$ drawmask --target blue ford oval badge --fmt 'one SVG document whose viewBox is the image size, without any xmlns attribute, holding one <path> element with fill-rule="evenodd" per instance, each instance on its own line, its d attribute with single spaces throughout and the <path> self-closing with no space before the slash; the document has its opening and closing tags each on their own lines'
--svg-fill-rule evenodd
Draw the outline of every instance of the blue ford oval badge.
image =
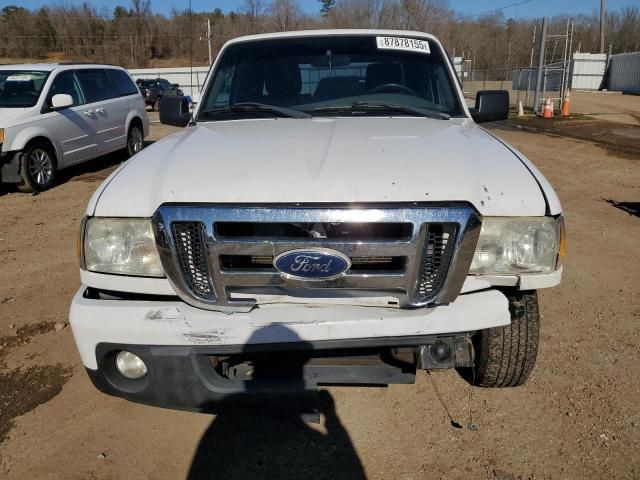
<svg viewBox="0 0 640 480">
<path fill-rule="evenodd" d="M 337 251 L 328 249 L 316 248 L 318 249 L 304 249 L 288 251 L 276 256 L 273 263 L 274 267 L 282 274 L 288 278 L 303 280 L 328 280 L 336 278 L 345 273 L 352 266 L 349 257 Z"/>
</svg>

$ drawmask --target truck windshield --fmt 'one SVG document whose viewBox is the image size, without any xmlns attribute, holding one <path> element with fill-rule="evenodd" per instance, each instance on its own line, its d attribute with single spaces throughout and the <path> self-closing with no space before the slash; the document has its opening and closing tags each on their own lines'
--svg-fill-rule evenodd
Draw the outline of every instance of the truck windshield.
<svg viewBox="0 0 640 480">
<path fill-rule="evenodd" d="M 0 108 L 25 108 L 32 107 L 36 104 L 48 76 L 50 72 L 40 71 L 0 70 Z"/>
<path fill-rule="evenodd" d="M 312 116 L 362 115 L 426 116 L 442 119 L 464 115 L 443 53 L 436 43 L 423 38 L 375 35 L 343 35 L 318 37 L 293 37 L 242 42 L 227 47 L 218 62 L 212 79 L 203 97 L 198 116 L 199 121 L 282 116 L 297 118 Z"/>
</svg>

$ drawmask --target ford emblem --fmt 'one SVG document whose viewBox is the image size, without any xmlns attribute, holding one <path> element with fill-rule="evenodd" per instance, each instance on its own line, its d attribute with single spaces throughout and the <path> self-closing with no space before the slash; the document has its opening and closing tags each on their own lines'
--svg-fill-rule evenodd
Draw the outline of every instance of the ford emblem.
<svg viewBox="0 0 640 480">
<path fill-rule="evenodd" d="M 287 251 L 275 257 L 273 264 L 276 269 L 287 278 L 302 280 L 327 280 L 334 279 L 344 274 L 351 266 L 351 262 L 348 256 L 334 250 L 318 248 L 319 249 L 304 249 Z"/>
</svg>

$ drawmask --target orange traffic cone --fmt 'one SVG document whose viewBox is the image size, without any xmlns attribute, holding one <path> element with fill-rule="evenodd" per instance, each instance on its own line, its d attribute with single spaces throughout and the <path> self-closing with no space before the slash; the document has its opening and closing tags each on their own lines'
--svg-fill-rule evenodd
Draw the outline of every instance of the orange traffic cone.
<svg viewBox="0 0 640 480">
<path fill-rule="evenodd" d="M 561 111 L 561 115 L 564 117 L 570 116 L 570 90 L 567 90 L 565 98 L 562 107 Z"/>
<path fill-rule="evenodd" d="M 548 119 L 554 118 L 553 117 L 553 106 L 550 97 L 548 97 L 545 104 L 543 112 L 543 118 Z"/>
</svg>

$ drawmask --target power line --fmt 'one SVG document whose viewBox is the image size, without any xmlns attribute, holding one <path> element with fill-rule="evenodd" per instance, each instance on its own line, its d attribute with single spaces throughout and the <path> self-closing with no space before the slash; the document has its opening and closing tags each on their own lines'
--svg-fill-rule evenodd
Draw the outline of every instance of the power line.
<svg viewBox="0 0 640 480">
<path fill-rule="evenodd" d="M 50 20 L 67 20 L 98 21 L 115 22 L 123 20 L 134 21 L 152 21 L 159 17 L 156 15 L 132 17 L 113 17 L 109 18 L 105 17 L 69 17 L 62 15 L 52 14 L 47 18 Z M 41 20 L 36 16 L 30 16 L 25 19 L 36 21 Z M 199 12 L 194 12 L 194 15 L 199 15 L 206 16 L 210 13 Z M 163 15 L 160 15 L 160 20 L 171 20 L 171 17 L 167 17 Z M 182 14 L 178 15 L 182 17 Z"/>
<path fill-rule="evenodd" d="M 534 0 L 521 0 L 521 1 L 508 5 L 494 9 L 478 13 L 477 14 L 467 15 L 467 17 L 475 17 L 482 16 L 488 14 L 505 10 L 509 8 L 510 8 L 528 3 Z"/>
<path fill-rule="evenodd" d="M 111 34 L 99 35 L 101 34 L 87 35 L 60 35 L 56 34 L 46 35 L 22 35 L 0 34 L 0 38 L 10 39 L 15 38 L 55 38 L 59 39 L 70 38 L 93 38 L 104 39 L 110 37 L 117 39 L 135 37 L 135 38 L 160 37 L 193 37 L 197 35 L 195 32 L 191 34 L 128 34 L 130 35 Z"/>
</svg>

